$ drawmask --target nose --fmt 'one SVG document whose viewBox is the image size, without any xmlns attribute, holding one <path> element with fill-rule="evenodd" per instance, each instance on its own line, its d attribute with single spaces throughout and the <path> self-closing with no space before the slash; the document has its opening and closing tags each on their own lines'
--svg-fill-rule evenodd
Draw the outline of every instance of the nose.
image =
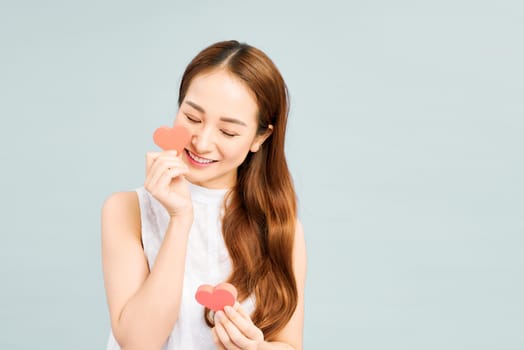
<svg viewBox="0 0 524 350">
<path fill-rule="evenodd" d="M 194 132 L 191 139 L 191 143 L 196 152 L 203 155 L 204 154 L 211 151 L 214 143 L 212 130 L 208 127 L 209 128 L 200 128 Z"/>
</svg>

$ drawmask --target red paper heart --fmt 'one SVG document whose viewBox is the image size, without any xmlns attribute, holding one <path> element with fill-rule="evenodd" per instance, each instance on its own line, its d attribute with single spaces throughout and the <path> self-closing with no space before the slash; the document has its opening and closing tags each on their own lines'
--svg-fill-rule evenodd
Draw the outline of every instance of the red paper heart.
<svg viewBox="0 0 524 350">
<path fill-rule="evenodd" d="M 237 297 L 237 293 L 236 289 L 232 284 L 226 283 L 221 283 L 216 286 L 209 285 L 205 284 L 200 286 L 197 290 L 195 297 L 198 303 L 214 311 L 223 310 L 225 306 L 229 305 L 230 306 L 234 305 Z"/>
<path fill-rule="evenodd" d="M 190 140 L 191 136 L 188 130 L 184 126 L 176 125 L 171 128 L 166 126 L 162 126 L 156 129 L 153 135 L 154 143 L 164 150 L 176 150 L 180 154 L 183 150 Z"/>
</svg>

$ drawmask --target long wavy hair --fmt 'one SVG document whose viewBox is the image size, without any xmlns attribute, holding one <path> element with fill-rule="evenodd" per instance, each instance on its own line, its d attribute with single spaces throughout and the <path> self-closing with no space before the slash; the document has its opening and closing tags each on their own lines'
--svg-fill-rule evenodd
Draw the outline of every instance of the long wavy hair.
<svg viewBox="0 0 524 350">
<path fill-rule="evenodd" d="M 225 69 L 246 85 L 256 98 L 258 109 L 258 123 L 257 134 L 262 134 L 267 130 L 269 125 L 273 125 L 273 131 L 257 152 L 250 152 L 237 170 L 237 183 L 228 194 L 225 201 L 225 210 L 222 222 L 223 237 L 232 261 L 232 272 L 227 281 L 233 284 L 238 290 L 238 300 L 242 301 L 253 294 L 256 298 L 256 306 L 251 320 L 263 331 L 266 340 L 272 340 L 291 318 L 297 306 L 297 289 L 292 260 L 293 246 L 296 221 L 296 195 L 284 152 L 284 145 L 289 106 L 289 97 L 287 87 L 278 69 L 268 56 L 260 50 L 247 44 L 232 40 L 216 43 L 202 50 L 188 65 L 182 78 L 179 91 L 178 106 L 182 104 L 192 80 L 198 75 L 216 69 Z M 206 307 L 204 314 L 206 322 L 210 327 L 214 326 L 210 311 Z"/>
</svg>

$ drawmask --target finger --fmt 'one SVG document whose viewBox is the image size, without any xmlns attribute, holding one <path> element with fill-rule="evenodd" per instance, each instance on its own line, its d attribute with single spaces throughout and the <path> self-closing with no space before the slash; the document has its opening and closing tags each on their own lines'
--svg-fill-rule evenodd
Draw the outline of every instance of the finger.
<svg viewBox="0 0 524 350">
<path fill-rule="evenodd" d="M 151 166 L 155 161 L 157 159 L 162 156 L 166 156 L 175 157 L 177 156 L 177 151 L 175 150 L 171 150 L 173 151 L 155 152 L 146 152 L 146 173 L 150 170 Z"/>
<path fill-rule="evenodd" d="M 172 160 L 171 161 L 159 160 L 152 165 L 150 170 L 146 177 L 144 186 L 149 189 L 157 186 L 159 180 L 163 175 L 166 171 L 177 166 L 176 162 Z"/>
<path fill-rule="evenodd" d="M 250 316 L 241 305 L 238 301 L 236 301 L 233 307 L 240 315 L 246 319 L 251 321 L 251 317 Z"/>
<path fill-rule="evenodd" d="M 220 341 L 216 332 L 216 330 L 214 326 L 211 330 L 212 332 L 213 341 L 215 345 L 218 350 L 226 350 L 226 349 Z"/>
<path fill-rule="evenodd" d="M 158 156 L 155 161 L 146 177 L 146 182 L 150 185 L 155 185 L 162 176 L 167 169 L 178 167 L 187 169 L 187 165 L 181 160 L 182 159 L 163 156 Z"/>
<path fill-rule="evenodd" d="M 188 169 L 186 168 L 180 167 L 176 167 L 171 169 L 166 170 L 162 175 L 158 181 L 158 185 L 162 188 L 168 187 L 170 183 L 175 179 L 182 175 L 184 175 L 188 173 Z"/>
<path fill-rule="evenodd" d="M 218 317 L 216 315 L 218 314 L 215 314 L 215 329 L 217 337 L 222 346 L 226 349 L 231 350 L 235 350 L 240 349 L 234 344 L 230 338 L 230 337 L 224 326 L 220 321 Z"/>
<path fill-rule="evenodd" d="M 154 161 L 161 153 L 162 152 L 147 152 L 146 155 L 146 174 L 147 174 L 151 167 Z"/>
<path fill-rule="evenodd" d="M 162 151 L 162 156 L 170 157 L 174 157 L 179 158 L 179 155 L 177 150 L 167 150 L 163 152 Z"/>
<path fill-rule="evenodd" d="M 222 340 L 223 343 L 228 349 L 233 348 L 233 349 L 238 348 L 244 349 L 248 347 L 250 341 L 225 314 L 221 311 L 219 311 L 216 316 L 218 323 L 218 329 L 223 328 L 228 336 L 227 341 Z"/>
<path fill-rule="evenodd" d="M 240 307 L 236 310 L 233 307 L 227 306 L 224 309 L 224 310 L 227 317 L 236 327 L 244 336 L 252 340 L 259 340 L 261 336 L 261 331 L 251 320 L 248 315 L 247 318 L 238 311 L 246 312 Z"/>
<path fill-rule="evenodd" d="M 160 162 L 158 160 L 161 156 L 162 152 L 147 152 L 146 155 L 146 179 L 145 183 L 150 182 L 155 173 L 155 170 L 159 168 L 158 167 Z"/>
</svg>

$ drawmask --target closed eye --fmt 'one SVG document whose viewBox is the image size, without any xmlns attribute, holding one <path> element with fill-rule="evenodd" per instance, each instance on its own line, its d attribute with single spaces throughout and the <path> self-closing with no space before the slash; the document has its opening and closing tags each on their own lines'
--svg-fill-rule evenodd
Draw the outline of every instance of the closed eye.
<svg viewBox="0 0 524 350">
<path fill-rule="evenodd" d="M 225 135 L 229 137 L 234 137 L 239 135 L 228 132 L 224 130 L 221 130 L 221 132 Z"/>
<path fill-rule="evenodd" d="M 196 119 L 193 118 L 186 114 L 186 117 L 190 122 L 195 123 L 200 123 L 200 120 Z"/>
</svg>

